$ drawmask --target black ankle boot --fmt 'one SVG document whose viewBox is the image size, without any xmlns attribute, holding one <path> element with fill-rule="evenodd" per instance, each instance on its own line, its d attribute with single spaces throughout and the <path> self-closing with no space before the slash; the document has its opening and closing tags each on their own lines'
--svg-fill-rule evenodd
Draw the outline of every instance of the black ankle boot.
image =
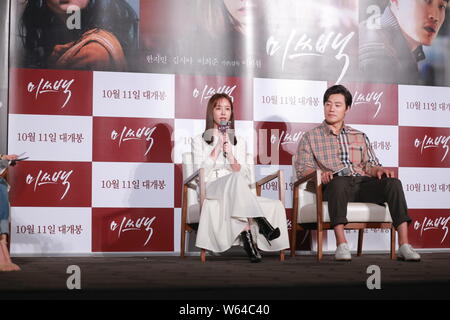
<svg viewBox="0 0 450 320">
<path fill-rule="evenodd" d="M 261 262 L 261 256 L 254 242 L 250 231 L 244 231 L 240 234 L 243 244 L 244 248 L 249 258 L 252 263 L 256 263 Z"/>
<path fill-rule="evenodd" d="M 253 219 L 257 222 L 257 224 L 259 229 L 259 233 L 263 235 L 268 241 L 274 240 L 280 236 L 280 231 L 278 227 L 274 229 L 272 225 L 269 223 L 265 217 L 258 217 Z"/>
</svg>

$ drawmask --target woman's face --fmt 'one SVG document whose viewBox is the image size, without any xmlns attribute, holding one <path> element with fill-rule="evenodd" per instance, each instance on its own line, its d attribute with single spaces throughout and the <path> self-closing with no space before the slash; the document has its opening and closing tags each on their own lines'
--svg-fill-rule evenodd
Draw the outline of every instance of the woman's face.
<svg viewBox="0 0 450 320">
<path fill-rule="evenodd" d="M 262 4 L 256 1 L 252 0 L 223 0 L 224 5 L 228 12 L 240 25 L 244 27 L 250 23 L 253 18 L 254 20 L 259 13 L 262 5 Z"/>
<path fill-rule="evenodd" d="M 46 0 L 47 4 L 47 5 L 50 9 L 52 11 L 56 14 L 61 15 L 66 15 L 67 11 L 70 6 L 75 6 L 79 8 L 81 10 L 85 8 L 86 8 L 89 3 L 90 0 Z"/>
<path fill-rule="evenodd" d="M 216 103 L 213 109 L 213 114 L 214 126 L 216 127 L 223 121 L 228 122 L 226 121 L 230 121 L 232 113 L 232 107 L 229 101 L 225 98 L 220 98 Z"/>
</svg>

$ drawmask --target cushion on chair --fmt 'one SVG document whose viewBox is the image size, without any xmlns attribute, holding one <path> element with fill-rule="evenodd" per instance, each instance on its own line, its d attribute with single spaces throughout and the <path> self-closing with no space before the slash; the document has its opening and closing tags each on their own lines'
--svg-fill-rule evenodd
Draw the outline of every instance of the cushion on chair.
<svg viewBox="0 0 450 320">
<path fill-rule="evenodd" d="M 199 202 L 198 195 L 197 191 L 191 188 L 188 188 L 188 192 L 187 221 L 188 224 L 194 223 L 198 223 L 200 215 L 199 208 Z M 182 160 L 183 180 L 189 177 L 194 173 L 193 159 L 193 152 L 186 152 L 182 154 Z M 255 173 L 253 155 L 248 153 L 246 161 L 249 167 L 252 179 L 252 191 L 256 196 L 256 188 L 254 184 L 255 180 Z M 194 180 L 192 183 L 195 184 Z"/>
<path fill-rule="evenodd" d="M 384 204 L 384 206 L 372 203 L 350 202 L 347 208 L 347 218 L 348 222 L 392 222 L 392 221 L 387 203 Z M 298 200 L 299 202 L 298 223 L 313 223 L 317 222 L 316 205 L 316 201 L 315 194 L 305 190 L 307 183 L 304 183 L 299 186 L 299 196 Z M 323 201 L 323 214 L 324 222 L 330 222 L 328 207 L 328 202 Z M 293 155 L 292 159 L 293 181 L 297 179 L 295 168 L 296 155 Z"/>
<path fill-rule="evenodd" d="M 348 222 L 392 222 L 389 209 L 386 203 L 385 206 L 372 203 L 350 202 L 347 207 L 347 218 Z M 298 215 L 298 223 L 312 223 L 317 221 L 316 207 L 315 200 L 312 202 L 300 202 L 301 206 Z M 328 207 L 328 201 L 323 201 L 323 222 L 330 222 Z M 300 189 L 300 193 L 306 192 L 311 193 Z"/>
<path fill-rule="evenodd" d="M 187 214 L 187 218 L 186 220 L 188 224 L 197 223 L 199 222 L 200 213 L 199 210 L 199 204 L 197 203 L 189 206 L 188 205 Z"/>
</svg>

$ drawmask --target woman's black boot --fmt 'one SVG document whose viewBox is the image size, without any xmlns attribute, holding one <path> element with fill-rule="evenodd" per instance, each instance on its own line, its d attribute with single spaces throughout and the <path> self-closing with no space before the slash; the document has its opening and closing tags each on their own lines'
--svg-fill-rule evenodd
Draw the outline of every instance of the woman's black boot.
<svg viewBox="0 0 450 320">
<path fill-rule="evenodd" d="M 261 262 L 261 256 L 254 242 L 250 231 L 244 231 L 240 234 L 243 244 L 244 248 L 249 258 L 252 263 L 256 263 Z"/>
<path fill-rule="evenodd" d="M 280 236 L 280 231 L 278 227 L 274 229 L 272 225 L 269 223 L 265 217 L 256 217 L 258 218 L 253 218 L 256 222 L 258 226 L 259 230 L 259 233 L 263 235 L 268 241 L 274 240 Z"/>
</svg>

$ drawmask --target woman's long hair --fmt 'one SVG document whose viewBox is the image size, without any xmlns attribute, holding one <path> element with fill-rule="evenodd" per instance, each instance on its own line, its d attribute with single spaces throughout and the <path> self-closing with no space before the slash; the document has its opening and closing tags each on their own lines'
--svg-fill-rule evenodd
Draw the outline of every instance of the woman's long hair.
<svg viewBox="0 0 450 320">
<path fill-rule="evenodd" d="M 210 97 L 207 105 L 206 116 L 206 121 L 205 130 L 202 136 L 205 142 L 211 144 L 214 140 L 213 130 L 214 128 L 214 116 L 213 112 L 215 107 L 220 99 L 226 99 L 230 103 L 231 107 L 230 126 L 228 132 L 229 138 L 233 145 L 236 145 L 237 141 L 234 133 L 235 129 L 234 116 L 234 107 L 232 99 L 230 96 L 224 93 L 217 93 Z"/>
<path fill-rule="evenodd" d="M 24 63 L 26 67 L 43 68 L 47 68 L 47 60 L 56 44 L 63 44 L 80 39 L 81 35 L 87 31 L 92 29 L 99 28 L 108 31 L 115 35 L 121 44 L 126 56 L 135 52 L 137 48 L 137 37 L 138 19 L 135 12 L 125 0 L 90 0 L 86 8 L 81 11 L 81 28 L 77 29 L 69 30 L 65 24 L 59 20 L 57 16 L 53 13 L 47 5 L 46 0 L 28 0 L 21 19 L 21 25 L 19 32 L 24 44 L 25 52 L 25 59 Z"/>
</svg>

